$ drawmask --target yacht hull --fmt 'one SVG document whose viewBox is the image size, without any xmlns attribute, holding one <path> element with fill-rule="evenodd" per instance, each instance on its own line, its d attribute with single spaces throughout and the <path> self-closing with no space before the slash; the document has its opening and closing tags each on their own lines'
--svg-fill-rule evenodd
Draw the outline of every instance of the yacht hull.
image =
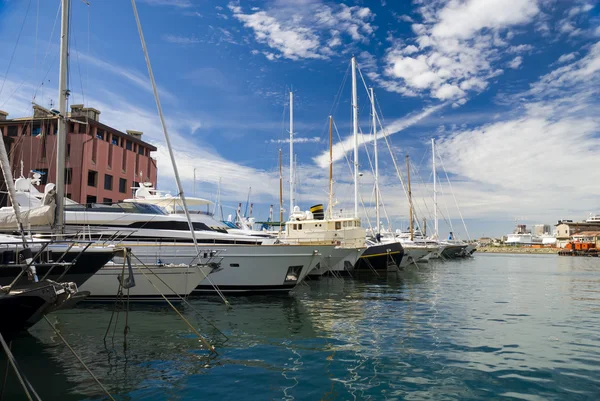
<svg viewBox="0 0 600 401">
<path fill-rule="evenodd" d="M 40 259 L 49 263 L 34 263 L 38 278 L 41 279 L 49 272 L 51 273 L 45 278 L 56 281 L 61 281 L 74 282 L 77 286 L 81 286 L 114 257 L 114 250 L 104 249 L 89 249 L 82 253 L 83 248 L 79 249 L 73 247 L 64 258 L 60 259 L 68 247 L 66 245 L 62 251 L 52 246 L 49 250 L 44 252 Z M 3 266 L 0 269 L 0 286 L 4 286 L 10 284 L 22 270 L 21 266 L 8 264 L 7 259 L 15 260 L 16 256 L 15 251 L 2 251 Z M 31 284 L 26 275 L 23 275 L 16 284 L 15 288 L 19 288 Z M 60 260 L 65 263 L 76 262 L 71 265 L 67 264 L 62 265 L 50 262 Z M 33 251 L 34 257 L 36 252 L 34 247 Z"/>
<path fill-rule="evenodd" d="M 442 251 L 441 256 L 446 259 L 454 259 L 460 257 L 461 257 L 463 252 L 466 247 L 466 245 L 455 245 L 449 244 L 451 245 L 446 245 L 445 249 Z"/>
<path fill-rule="evenodd" d="M 354 268 L 354 266 L 366 248 L 351 248 L 335 247 L 328 253 L 321 251 L 322 259 L 320 263 L 309 273 L 309 277 L 318 277 L 328 273 L 336 275 L 340 275 L 349 274 Z"/>
<path fill-rule="evenodd" d="M 401 261 L 400 267 L 404 268 L 414 264 L 424 257 L 425 257 L 431 253 L 431 251 L 425 247 L 411 247 L 404 245 L 404 256 Z"/>
<path fill-rule="evenodd" d="M 319 249 L 324 246 L 296 245 L 263 245 L 259 246 L 228 246 L 222 255 L 221 265 L 222 269 L 217 271 L 199 285 L 194 292 L 195 295 L 202 294 L 211 294 L 215 293 L 212 282 L 224 293 L 231 294 L 241 294 L 245 295 L 263 293 L 288 292 L 297 286 L 322 259 Z"/>
<path fill-rule="evenodd" d="M 370 270 L 396 270 L 400 265 L 404 255 L 404 250 L 401 244 L 394 242 L 396 243 L 378 244 L 369 246 L 364 252 L 358 260 L 355 266 L 355 270 L 369 271 Z"/>
<path fill-rule="evenodd" d="M 181 297 L 185 297 L 192 293 L 195 287 L 212 272 L 213 267 L 204 265 L 198 266 L 176 265 L 139 264 L 131 263 L 135 282 L 135 286 L 123 290 L 123 294 L 133 301 L 154 301 L 168 299 L 174 301 L 181 301 Z M 127 267 L 123 268 L 123 263 L 108 263 L 101 269 L 81 287 L 81 290 L 91 292 L 86 301 L 111 301 L 117 298 L 119 287 L 119 278 L 124 275 L 126 279 L 129 275 Z"/>
</svg>

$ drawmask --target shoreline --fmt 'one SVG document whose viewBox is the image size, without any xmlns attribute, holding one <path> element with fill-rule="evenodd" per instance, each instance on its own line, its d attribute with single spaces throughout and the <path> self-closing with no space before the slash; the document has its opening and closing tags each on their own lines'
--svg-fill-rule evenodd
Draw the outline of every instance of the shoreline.
<svg viewBox="0 0 600 401">
<path fill-rule="evenodd" d="M 476 253 L 486 253 L 509 254 L 558 254 L 559 250 L 558 248 L 539 248 L 517 247 L 494 247 L 482 247 L 477 249 Z"/>
</svg>

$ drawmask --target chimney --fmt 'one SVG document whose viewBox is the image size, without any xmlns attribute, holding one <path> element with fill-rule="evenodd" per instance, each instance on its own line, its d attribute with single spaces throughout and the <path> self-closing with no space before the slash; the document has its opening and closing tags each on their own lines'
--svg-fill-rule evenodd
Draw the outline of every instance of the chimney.
<svg viewBox="0 0 600 401">
<path fill-rule="evenodd" d="M 131 130 L 126 130 L 126 133 L 131 136 L 139 140 L 141 140 L 143 133 L 144 132 Z"/>
<path fill-rule="evenodd" d="M 95 121 L 99 121 L 99 116 L 101 113 L 100 111 L 94 108 L 86 107 L 82 104 L 75 104 L 71 106 L 71 117 L 86 117 Z"/>
<path fill-rule="evenodd" d="M 4 121 L 6 120 L 9 113 L 4 111 L 0 110 L 0 121 Z"/>
<path fill-rule="evenodd" d="M 49 110 L 43 107 L 36 104 L 33 105 L 34 118 L 46 118 L 53 115 Z"/>
</svg>

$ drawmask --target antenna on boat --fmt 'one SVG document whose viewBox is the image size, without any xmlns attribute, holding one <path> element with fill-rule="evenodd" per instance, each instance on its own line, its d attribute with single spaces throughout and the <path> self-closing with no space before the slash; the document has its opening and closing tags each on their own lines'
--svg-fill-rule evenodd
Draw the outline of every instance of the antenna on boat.
<svg viewBox="0 0 600 401">
<path fill-rule="evenodd" d="M 70 15 L 70 0 L 62 0 L 60 59 L 59 72 L 59 86 L 58 90 L 59 100 L 59 109 L 57 139 L 57 149 L 56 178 L 55 183 L 56 187 L 56 219 L 55 224 L 59 233 L 62 233 L 64 229 L 64 216 L 65 172 L 66 152 L 67 128 L 66 120 L 67 118 L 67 98 L 70 92 L 67 88 L 68 67 L 69 29 Z"/>
<path fill-rule="evenodd" d="M 434 220 L 434 239 L 438 239 L 438 226 L 437 203 L 437 185 L 435 151 L 435 139 L 433 138 L 431 139 L 432 149 L 432 166 L 433 182 L 433 186 Z"/>
<path fill-rule="evenodd" d="M 410 229 L 410 238 L 412 242 L 414 239 L 413 214 L 412 195 L 411 189 L 410 170 L 409 156 L 407 153 L 406 158 L 406 163 L 408 179 L 408 189 L 409 207 Z"/>
<path fill-rule="evenodd" d="M 289 186 L 290 196 L 289 203 L 290 201 L 289 211 L 290 215 L 293 211 L 294 205 L 294 150 L 293 141 L 294 143 L 293 121 L 293 92 L 291 91 L 289 92 L 290 110 L 290 121 L 289 136 L 290 162 L 289 160 L 290 165 L 289 167 L 290 171 Z"/>
<path fill-rule="evenodd" d="M 359 211 L 358 199 L 359 195 L 358 186 L 358 177 L 359 173 L 358 158 L 358 116 L 357 93 L 356 70 L 356 59 L 353 55 L 351 62 L 352 68 L 352 102 L 353 128 L 354 150 L 354 217 L 357 218 Z"/>
<path fill-rule="evenodd" d="M 280 222 L 279 228 L 279 232 L 280 234 L 282 229 L 283 211 L 283 185 L 282 164 L 282 150 L 280 147 L 279 152 L 279 224 Z"/>
<path fill-rule="evenodd" d="M 374 140 L 374 153 L 375 175 L 375 191 L 376 213 L 376 233 L 381 233 L 380 224 L 380 213 L 379 190 L 379 179 L 378 160 L 377 129 L 377 125 L 376 120 L 377 118 L 375 106 L 374 91 L 371 86 L 370 91 L 372 114 L 372 121 Z"/>
<path fill-rule="evenodd" d="M 329 117 L 329 154 L 330 158 L 329 163 L 329 219 L 331 219 L 333 215 L 333 205 L 334 207 L 333 200 L 333 154 L 332 150 L 333 144 L 333 138 L 332 134 L 333 124 L 333 119 L 331 115 Z"/>
</svg>

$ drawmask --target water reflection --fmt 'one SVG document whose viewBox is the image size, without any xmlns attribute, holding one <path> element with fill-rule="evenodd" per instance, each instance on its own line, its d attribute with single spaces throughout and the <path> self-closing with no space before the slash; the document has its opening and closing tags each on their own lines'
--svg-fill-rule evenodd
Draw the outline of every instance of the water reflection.
<svg viewBox="0 0 600 401">
<path fill-rule="evenodd" d="M 168 307 L 135 308 L 129 316 L 128 346 L 123 348 L 122 314 L 117 331 L 110 333 L 106 347 L 102 340 L 112 313 L 105 307 L 87 307 L 53 316 L 55 323 L 103 382 L 122 400 L 269 399 L 293 400 L 466 399 L 512 398 L 597 400 L 600 386 L 600 339 L 596 330 L 600 326 L 597 260 L 540 256 L 477 255 L 474 259 L 444 263 L 431 263 L 418 269 L 383 275 L 363 275 L 350 279 L 330 278 L 307 283 L 290 296 L 231 298 L 233 309 L 228 311 L 215 299 L 195 300 L 192 305 L 229 337 L 228 340 L 187 307 L 182 313 L 215 343 L 220 355 L 210 361 L 205 350 Z M 34 370 L 29 375 L 43 399 L 101 399 L 101 393 L 47 326 L 39 325 L 33 331 L 34 337 L 19 340 L 14 346 L 17 357 Z"/>
</svg>

